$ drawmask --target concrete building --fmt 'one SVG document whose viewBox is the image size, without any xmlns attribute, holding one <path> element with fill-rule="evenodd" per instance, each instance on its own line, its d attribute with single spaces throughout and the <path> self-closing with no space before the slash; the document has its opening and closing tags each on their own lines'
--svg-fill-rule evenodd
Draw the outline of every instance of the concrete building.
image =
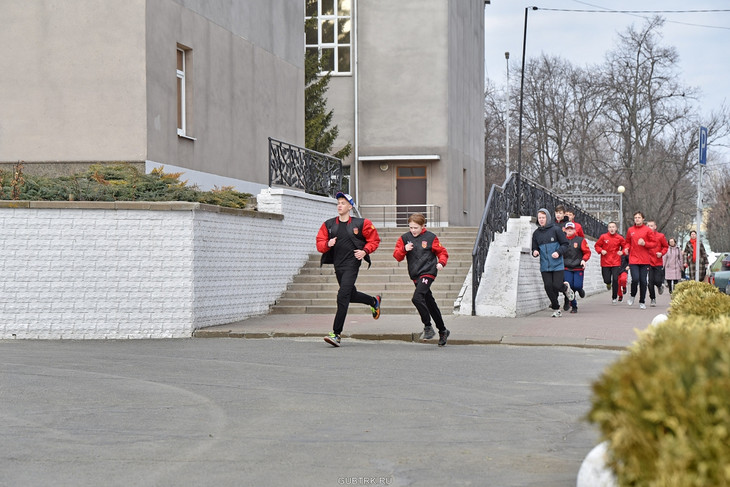
<svg viewBox="0 0 730 487">
<path fill-rule="evenodd" d="M 206 189 L 216 185 L 234 185 L 240 190 L 255 193 L 268 184 L 268 136 L 303 146 L 304 122 L 303 0 L 49 0 L 45 1 L 5 0 L 0 5 L 0 43 L 3 47 L 3 65 L 0 74 L 0 170 L 23 160 L 26 172 L 52 173 L 81 171 L 91 163 L 125 161 L 148 170 L 162 164 L 168 172 L 186 171 L 183 178 Z"/>
<path fill-rule="evenodd" d="M 431 224 L 438 220 L 445 225 L 478 225 L 484 205 L 484 134 L 483 111 L 484 77 L 484 0 L 307 0 L 306 14 L 317 18 L 318 28 L 307 30 L 306 49 L 319 49 L 333 74 L 328 93 L 328 106 L 334 110 L 334 122 L 340 129 L 336 149 L 352 141 L 354 152 L 344 163 L 350 167 L 350 190 L 364 214 L 376 220 L 380 215 L 400 210 L 398 221 L 415 208 L 427 210 Z"/>
</svg>

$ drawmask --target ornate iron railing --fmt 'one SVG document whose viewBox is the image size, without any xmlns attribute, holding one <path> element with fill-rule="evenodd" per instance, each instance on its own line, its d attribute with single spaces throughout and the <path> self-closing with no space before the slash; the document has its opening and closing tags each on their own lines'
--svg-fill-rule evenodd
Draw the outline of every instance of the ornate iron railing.
<svg viewBox="0 0 730 487">
<path fill-rule="evenodd" d="M 509 218 L 523 215 L 528 216 L 536 216 L 539 209 L 546 208 L 552 212 L 557 205 L 562 204 L 573 209 L 575 214 L 575 220 L 581 223 L 586 236 L 591 236 L 596 238 L 607 231 L 607 225 L 587 213 L 572 203 L 561 198 L 547 189 L 529 180 L 522 178 L 516 173 L 511 173 L 502 186 L 493 185 L 490 191 L 481 221 L 472 254 L 472 315 L 476 315 L 476 297 L 484 270 L 490 245 L 496 234 L 506 230 Z"/>
<path fill-rule="evenodd" d="M 343 174 L 342 161 L 334 157 L 291 144 L 274 139 L 269 137 L 269 186 L 277 185 L 301 189 L 308 193 L 334 197 L 337 192 L 342 189 Z"/>
</svg>

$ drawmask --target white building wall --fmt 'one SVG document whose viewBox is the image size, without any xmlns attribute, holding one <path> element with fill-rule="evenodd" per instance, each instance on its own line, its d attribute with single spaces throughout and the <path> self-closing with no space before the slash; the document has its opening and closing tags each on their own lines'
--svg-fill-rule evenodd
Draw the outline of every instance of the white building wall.
<svg viewBox="0 0 730 487">
<path fill-rule="evenodd" d="M 190 337 L 195 329 L 236 321 L 267 312 L 315 248 L 316 233 L 324 220 L 336 214 L 335 200 L 287 190 L 268 190 L 259 197 L 263 206 L 283 208 L 287 215 L 227 209 L 194 203 L 125 203 L 7 202 L 0 211 L 0 338 L 51 339 L 159 338 Z"/>
</svg>

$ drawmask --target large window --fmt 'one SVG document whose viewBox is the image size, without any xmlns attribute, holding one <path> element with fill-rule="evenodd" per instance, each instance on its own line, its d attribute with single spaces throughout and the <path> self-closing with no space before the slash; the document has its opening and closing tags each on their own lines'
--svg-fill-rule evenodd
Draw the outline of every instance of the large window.
<svg viewBox="0 0 730 487">
<path fill-rule="evenodd" d="M 351 0 L 306 0 L 306 25 L 305 40 L 307 52 L 316 52 L 322 59 L 322 71 L 337 74 L 351 74 L 352 28 Z"/>
</svg>

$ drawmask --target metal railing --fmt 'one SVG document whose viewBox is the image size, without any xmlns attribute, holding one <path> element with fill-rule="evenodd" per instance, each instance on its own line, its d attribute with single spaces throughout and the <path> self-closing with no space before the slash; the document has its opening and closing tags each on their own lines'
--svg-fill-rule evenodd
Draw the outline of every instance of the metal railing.
<svg viewBox="0 0 730 487">
<path fill-rule="evenodd" d="M 607 225 L 587 213 L 569 201 L 563 199 L 556 194 L 534 182 L 521 177 L 516 173 L 511 173 L 502 186 L 493 185 L 490 191 L 481 221 L 472 254 L 472 315 L 476 315 L 476 297 L 484 270 L 490 245 L 496 234 L 506 230 L 509 218 L 523 215 L 528 216 L 536 216 L 539 209 L 545 208 L 552 212 L 557 205 L 562 204 L 574 208 L 575 220 L 581 223 L 586 236 L 591 236 L 596 238 L 607 231 Z M 549 216 L 554 218 L 554 213 Z"/>
<path fill-rule="evenodd" d="M 269 137 L 269 187 L 276 185 L 301 189 L 308 193 L 334 197 L 337 192 L 342 189 L 343 174 L 342 161 L 334 157 L 281 141 Z"/>
<path fill-rule="evenodd" d="M 419 205 L 360 205 L 359 207 L 362 217 L 370 219 L 377 227 L 392 227 L 407 226 L 409 215 L 416 212 L 422 213 L 426 218 L 428 227 L 441 227 L 440 207 L 436 205 L 431 205 L 421 204 Z"/>
</svg>

